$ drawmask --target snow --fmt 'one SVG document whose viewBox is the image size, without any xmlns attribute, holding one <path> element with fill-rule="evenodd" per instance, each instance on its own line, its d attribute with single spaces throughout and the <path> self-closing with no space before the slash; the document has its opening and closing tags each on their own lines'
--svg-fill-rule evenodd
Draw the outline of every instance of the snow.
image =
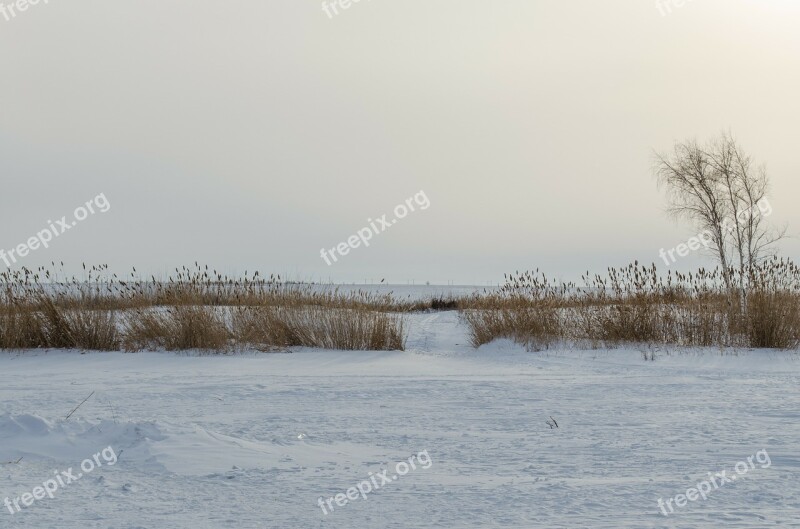
<svg viewBox="0 0 800 529">
<path fill-rule="evenodd" d="M 503 340 L 473 350 L 455 312 L 410 315 L 408 349 L 404 352 L 351 352 L 296 349 L 291 353 L 214 356 L 146 352 L 137 354 L 34 351 L 0 353 L 0 464 L 0 500 L 17 497 L 110 446 L 119 457 L 115 465 L 106 464 L 13 515 L 0 504 L 0 528 L 192 528 L 377 527 L 417 528 L 508 527 L 531 528 L 732 528 L 800 527 L 800 394 L 800 362 L 793 352 L 656 349 L 656 361 L 646 361 L 638 349 L 529 351 Z M 711 473 L 726 470 L 760 450 L 767 450 L 772 463 L 665 517 L 656 502 L 681 494 Z M 325 515 L 316 502 L 332 497 L 425 449 L 433 460 L 430 468 L 417 468 L 368 495 Z M 63 418 L 94 390 L 95 394 L 67 421 Z M 560 425 L 556 430 L 545 424 L 551 415 Z"/>
</svg>

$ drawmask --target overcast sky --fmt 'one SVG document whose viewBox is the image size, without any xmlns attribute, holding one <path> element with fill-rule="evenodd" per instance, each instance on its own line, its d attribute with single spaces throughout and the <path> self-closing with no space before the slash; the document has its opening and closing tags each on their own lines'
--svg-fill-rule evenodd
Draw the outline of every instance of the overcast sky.
<svg viewBox="0 0 800 529">
<path fill-rule="evenodd" d="M 537 268 L 568 279 L 632 261 L 657 262 L 659 248 L 672 248 L 697 231 L 664 216 L 665 201 L 651 174 L 652 150 L 668 150 L 675 140 L 711 137 L 729 128 L 749 153 L 767 165 L 772 180 L 772 221 L 800 234 L 800 156 L 800 3 L 796 0 L 690 0 L 679 7 L 669 0 L 617 0 L 363 0 L 328 16 L 318 0 L 144 0 L 132 1 L 45 0 L 0 18 L 0 248 L 9 251 L 102 192 L 112 208 L 95 214 L 18 261 L 29 268 L 62 259 L 72 271 L 84 263 L 107 263 L 115 270 L 162 274 L 174 267 L 199 261 L 233 274 L 255 269 L 311 280 L 416 282 L 485 284 L 500 281 L 504 272 Z M 319 250 L 333 247 L 422 190 L 430 202 L 328 267 Z M 784 254 L 798 260 L 800 243 L 795 239 L 783 244 Z M 672 267 L 687 269 L 705 261 L 689 256 Z"/>
</svg>

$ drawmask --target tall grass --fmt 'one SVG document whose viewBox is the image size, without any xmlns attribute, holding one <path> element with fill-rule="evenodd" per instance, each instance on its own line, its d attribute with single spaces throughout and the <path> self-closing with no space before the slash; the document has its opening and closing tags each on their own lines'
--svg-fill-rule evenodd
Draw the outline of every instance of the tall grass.
<svg viewBox="0 0 800 529">
<path fill-rule="evenodd" d="M 40 274 L 25 270 L 0 273 L 0 348 L 8 349 L 31 348 L 75 348 L 93 350 L 114 350 L 120 347 L 120 339 L 115 312 L 95 308 L 92 303 L 87 303 L 85 296 L 91 289 L 81 289 L 72 294 L 74 284 L 43 285 Z M 62 303 L 66 299 L 71 299 L 70 303 Z"/>
<path fill-rule="evenodd" d="M 610 268 L 606 276 L 583 276 L 583 285 L 556 282 L 537 272 L 518 273 L 507 276 L 505 284 L 497 293 L 476 297 L 462 309 L 462 317 L 470 329 L 472 344 L 479 346 L 498 338 L 509 338 L 536 349 L 548 347 L 555 342 L 587 343 L 597 346 L 614 346 L 625 343 L 651 343 L 693 346 L 745 347 L 793 349 L 800 345 L 800 268 L 788 261 L 772 259 L 749 270 L 743 275 L 731 270 L 737 288 L 727 289 L 722 271 L 701 269 L 692 274 L 669 273 L 660 276 L 654 264 L 647 268 L 636 263 L 620 269 Z"/>
<path fill-rule="evenodd" d="M 305 305 L 301 306 L 251 306 L 234 308 L 232 318 L 234 334 L 238 341 L 268 348 L 273 347 L 303 346 L 347 350 L 401 350 L 404 346 L 404 334 L 402 317 L 393 314 L 348 308 L 333 308 L 322 305 Z"/>
<path fill-rule="evenodd" d="M 261 278 L 258 273 L 240 278 L 230 278 L 196 265 L 194 269 L 182 268 L 164 281 L 139 279 L 134 273 L 124 279 L 108 274 L 105 266 L 87 268 L 85 279 L 64 279 L 50 269 L 8 271 L 0 275 L 0 349 L 41 348 L 67 348 L 135 351 L 149 349 L 184 350 L 191 349 L 220 352 L 251 348 L 263 350 L 300 346 L 346 349 L 394 350 L 404 348 L 403 318 L 396 311 L 412 310 L 411 303 L 399 304 L 389 295 L 377 295 L 364 292 L 345 292 L 334 289 L 319 290 L 310 285 L 284 282 L 278 277 Z"/>
</svg>

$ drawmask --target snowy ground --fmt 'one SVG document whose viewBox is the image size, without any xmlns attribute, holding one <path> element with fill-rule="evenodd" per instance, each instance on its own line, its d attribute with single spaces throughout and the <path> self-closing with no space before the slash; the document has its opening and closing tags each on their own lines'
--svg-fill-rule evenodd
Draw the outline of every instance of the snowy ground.
<svg viewBox="0 0 800 529">
<path fill-rule="evenodd" d="M 17 464 L 0 464 L 0 500 L 17 498 L 71 467 L 76 475 L 82 461 L 110 446 L 119 459 L 97 457 L 103 465 L 15 514 L 0 505 L 0 528 L 358 528 L 509 527 L 532 528 L 735 528 L 800 527 L 800 362 L 794 354 L 755 351 L 723 356 L 718 352 L 661 352 L 653 363 L 634 350 L 529 353 L 505 342 L 472 351 L 454 312 L 411 316 L 408 351 L 390 353 L 322 351 L 207 357 L 154 353 L 81 354 L 60 352 L 0 353 L 0 463 L 24 458 Z M 713 472 L 735 474 L 733 465 L 765 449 L 772 465 L 765 469 L 757 460 L 747 473 L 665 518 L 656 503 L 682 493 Z M 342 493 L 386 469 L 396 476 L 396 463 L 425 450 L 430 457 L 429 469 L 421 465 L 377 490 L 325 516 L 317 501 Z M 63 418 L 93 390 L 95 394 L 67 421 Z M 544 421 L 552 414 L 560 428 L 550 429 Z"/>
</svg>

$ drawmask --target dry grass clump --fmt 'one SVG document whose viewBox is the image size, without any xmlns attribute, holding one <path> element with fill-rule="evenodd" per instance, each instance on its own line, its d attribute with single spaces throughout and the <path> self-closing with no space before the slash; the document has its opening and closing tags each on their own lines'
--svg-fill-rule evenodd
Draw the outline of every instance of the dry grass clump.
<svg viewBox="0 0 800 529">
<path fill-rule="evenodd" d="M 61 302 L 74 297 L 81 297 L 81 293 L 74 293 L 71 285 L 47 285 L 40 282 L 40 276 L 28 270 L 24 270 L 0 274 L 0 325 L 0 349 L 38 348 L 76 348 L 90 350 L 116 350 L 119 346 L 120 341 L 115 311 L 98 309 L 89 301 L 86 308 L 79 309 L 72 303 Z"/>
<path fill-rule="evenodd" d="M 752 347 L 762 347 L 790 349 L 797 348 L 800 342 L 800 268 L 790 261 L 781 261 L 771 260 L 767 265 L 749 270 L 744 282 L 748 287 L 746 296 L 737 298 L 739 308 L 737 325 L 745 335 L 748 344 Z"/>
<path fill-rule="evenodd" d="M 562 337 L 561 321 L 556 309 L 551 307 L 531 306 L 526 306 L 520 303 L 508 303 L 497 309 L 481 310 L 468 310 L 463 313 L 463 318 L 470 330 L 472 344 L 477 347 L 502 337 L 510 338 L 535 350 L 546 348 Z"/>
<path fill-rule="evenodd" d="M 42 302 L 38 310 L 28 308 L 17 311 L 4 307 L 0 308 L 0 349 L 47 348 L 72 348 L 103 351 L 118 350 L 120 342 L 115 313 L 110 311 L 86 310 L 62 310 L 48 300 Z"/>
<path fill-rule="evenodd" d="M 744 323 L 747 341 L 751 347 L 791 349 L 797 348 L 800 343 L 800 309 L 797 296 L 793 296 L 787 293 L 755 291 L 748 297 L 746 313 Z"/>
<path fill-rule="evenodd" d="M 35 313 L 39 328 L 44 338 L 44 347 L 53 348 L 72 348 L 104 351 L 117 350 L 120 345 L 120 336 L 114 311 L 90 309 L 85 310 L 77 309 L 60 309 L 50 298 L 41 298 L 39 302 L 40 310 Z"/>
<path fill-rule="evenodd" d="M 7 305 L 0 305 L 0 349 L 18 349 L 46 347 L 46 340 L 41 328 L 39 320 L 32 311 L 15 308 Z"/>
<path fill-rule="evenodd" d="M 462 311 L 462 317 L 469 327 L 473 345 L 479 346 L 496 338 L 509 338 L 534 348 L 546 347 L 555 341 L 569 341 L 597 345 L 614 346 L 624 343 L 645 343 L 727 347 L 796 348 L 800 343 L 800 270 L 792 262 L 773 259 L 751 269 L 744 275 L 730 271 L 735 287 L 729 289 L 720 270 L 700 270 L 691 274 L 668 273 L 665 278 L 659 275 L 655 266 L 647 267 L 634 264 L 621 269 L 609 269 L 606 277 L 584 275 L 584 286 L 553 282 L 537 272 L 511 275 L 497 293 L 474 298 Z"/>
<path fill-rule="evenodd" d="M 253 306 L 234 308 L 232 315 L 233 332 L 238 342 L 261 348 L 300 346 L 348 350 L 403 350 L 404 344 L 403 317 L 382 312 L 368 310 L 333 308 L 317 305 L 296 306 Z"/>
<path fill-rule="evenodd" d="M 472 342 L 475 347 L 488 343 L 497 338 L 509 338 L 537 350 L 549 347 L 553 342 L 563 339 L 565 330 L 561 313 L 564 308 L 562 302 L 566 294 L 565 289 L 570 285 L 557 285 L 548 280 L 544 275 L 540 276 L 536 273 L 526 273 L 515 278 L 511 277 L 505 286 L 497 293 L 474 296 L 471 300 L 462 303 L 462 318 L 469 327 Z"/>
<path fill-rule="evenodd" d="M 173 307 L 152 309 L 148 308 L 136 309 L 125 315 L 123 348 L 129 351 L 154 350 L 163 349 L 171 351 L 198 349 L 196 350 L 223 352 L 229 348 L 231 336 L 223 318 L 211 307 L 191 305 L 185 306 L 178 305 Z"/>
</svg>

